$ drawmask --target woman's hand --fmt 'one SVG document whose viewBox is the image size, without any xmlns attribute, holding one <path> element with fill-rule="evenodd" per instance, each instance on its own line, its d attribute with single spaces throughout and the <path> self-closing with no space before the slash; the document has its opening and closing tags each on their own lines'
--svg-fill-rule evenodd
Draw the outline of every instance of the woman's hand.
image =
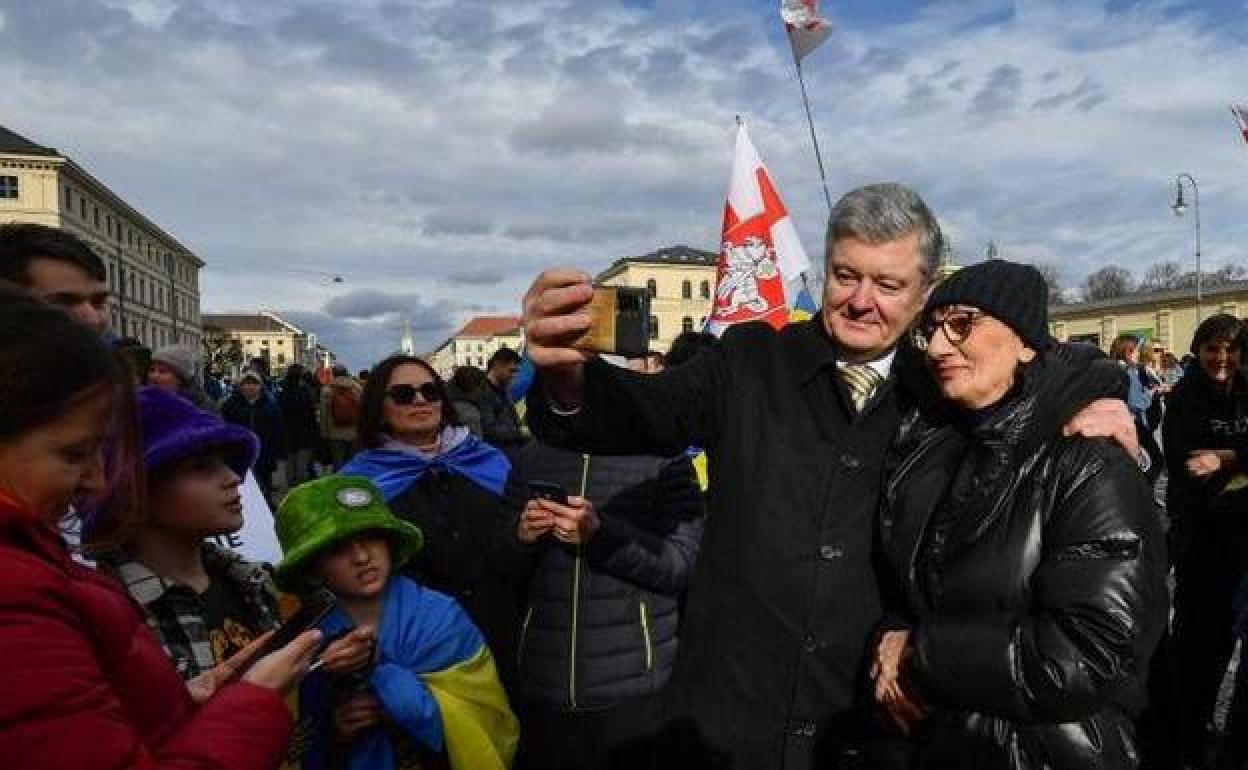
<svg viewBox="0 0 1248 770">
<path fill-rule="evenodd" d="M 524 544 L 534 544 L 553 529 L 555 521 L 554 514 L 545 507 L 541 499 L 532 499 L 526 505 L 517 526 L 517 538 Z"/>
<path fill-rule="evenodd" d="M 578 545 L 588 543 L 600 528 L 601 522 L 591 502 L 584 497 L 569 497 L 567 506 L 551 501 L 544 501 L 544 503 L 554 515 L 553 533 L 556 539 L 565 543 Z"/>
<path fill-rule="evenodd" d="M 372 661 L 374 648 L 375 632 L 373 628 L 365 626 L 354 630 L 328 645 L 320 657 L 322 668 L 332 674 L 344 674 L 358 671 L 366 667 Z"/>
<path fill-rule="evenodd" d="M 925 720 L 930 713 L 930 709 L 903 681 L 901 669 L 903 663 L 911 651 L 909 643 L 910 630 L 887 631 L 880 640 L 870 672 L 875 681 L 875 696 L 878 703 L 884 708 L 885 712 L 902 733 L 907 734 L 918 724 Z"/>
<path fill-rule="evenodd" d="M 269 631 L 255 639 L 229 658 L 211 669 L 187 681 L 186 687 L 193 700 L 199 704 L 206 702 L 220 689 L 234 679 L 240 670 L 248 666 L 254 657 L 275 632 Z"/>
<path fill-rule="evenodd" d="M 322 637 L 320 630 L 313 630 L 302 633 L 286 646 L 271 653 L 252 665 L 243 676 L 243 680 L 264 688 L 270 689 L 284 695 L 289 693 L 303 677 L 312 661 Z"/>
<path fill-rule="evenodd" d="M 1202 449 L 1190 451 L 1186 464 L 1188 475 L 1194 478 L 1205 478 L 1233 465 L 1236 457 L 1235 452 L 1231 450 L 1206 450 Z"/>
<path fill-rule="evenodd" d="M 346 700 L 334 710 L 333 718 L 336 738 L 341 743 L 351 743 L 364 731 L 380 723 L 384 715 L 382 706 L 375 696 L 369 693 L 359 693 Z"/>
</svg>

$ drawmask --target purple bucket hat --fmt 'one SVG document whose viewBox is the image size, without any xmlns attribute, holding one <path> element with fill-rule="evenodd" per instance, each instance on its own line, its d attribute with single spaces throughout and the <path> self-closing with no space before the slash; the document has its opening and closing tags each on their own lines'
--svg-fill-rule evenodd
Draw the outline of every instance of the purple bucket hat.
<svg viewBox="0 0 1248 770">
<path fill-rule="evenodd" d="M 224 450 L 226 464 L 242 478 L 255 462 L 259 452 L 259 440 L 250 430 L 225 422 L 219 417 L 199 409 L 182 397 L 151 386 L 137 389 L 137 398 L 143 461 L 148 474 L 210 449 Z"/>
</svg>

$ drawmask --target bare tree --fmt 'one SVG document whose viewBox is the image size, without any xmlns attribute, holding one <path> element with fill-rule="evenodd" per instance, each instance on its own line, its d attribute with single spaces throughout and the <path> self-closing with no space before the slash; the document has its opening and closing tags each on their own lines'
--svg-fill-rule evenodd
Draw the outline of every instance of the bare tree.
<svg viewBox="0 0 1248 770">
<path fill-rule="evenodd" d="M 1083 293 L 1086 301 L 1096 301 L 1110 299 L 1124 296 L 1134 290 L 1135 282 L 1133 276 L 1127 269 L 1116 266 L 1107 266 L 1088 275 L 1083 282 Z"/>
<path fill-rule="evenodd" d="M 204 333 L 201 342 L 204 349 L 204 357 L 211 370 L 225 374 L 233 374 L 241 367 L 244 357 L 241 342 L 236 338 L 231 336 L 224 330 L 216 326 L 204 325 Z"/>
<path fill-rule="evenodd" d="M 1177 261 L 1156 262 L 1148 268 L 1140 284 L 1140 289 L 1146 291 L 1155 291 L 1181 288 L 1184 280 L 1182 267 Z"/>
<path fill-rule="evenodd" d="M 1033 265 L 1041 274 L 1044 278 L 1047 285 L 1048 293 L 1048 301 L 1050 305 L 1064 303 L 1063 292 L 1059 269 L 1056 264 L 1044 262 L 1046 263 L 1037 263 Z"/>
</svg>

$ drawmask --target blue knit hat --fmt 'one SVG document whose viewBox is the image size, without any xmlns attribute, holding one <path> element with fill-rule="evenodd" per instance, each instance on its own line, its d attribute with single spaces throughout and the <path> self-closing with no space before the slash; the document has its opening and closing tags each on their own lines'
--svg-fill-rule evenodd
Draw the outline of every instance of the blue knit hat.
<svg viewBox="0 0 1248 770">
<path fill-rule="evenodd" d="M 143 461 L 148 474 L 212 449 L 223 450 L 227 465 L 242 478 L 253 465 L 259 453 L 259 440 L 250 430 L 224 422 L 221 418 L 199 409 L 184 398 L 155 387 L 148 386 L 137 389 L 137 398 Z"/>
</svg>

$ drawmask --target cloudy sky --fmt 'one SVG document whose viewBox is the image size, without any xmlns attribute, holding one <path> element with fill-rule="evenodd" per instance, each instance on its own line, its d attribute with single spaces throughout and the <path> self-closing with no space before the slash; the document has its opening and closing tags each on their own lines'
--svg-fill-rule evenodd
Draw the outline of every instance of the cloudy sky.
<svg viewBox="0 0 1248 770">
<path fill-rule="evenodd" d="M 818 255 L 825 212 L 787 45 L 772 0 L 342 0 L 0 0 L 0 123 L 73 156 L 206 259 L 202 302 L 206 311 L 279 310 L 321 335 L 358 368 L 396 348 L 401 318 L 410 321 L 420 347 L 432 347 L 473 312 L 516 312 L 522 290 L 541 267 L 562 262 L 598 271 L 615 258 L 678 243 L 714 248 L 728 176 L 735 114 L 743 114 L 811 253 Z M 1168 212 L 1176 172 L 1189 171 L 1201 181 L 1206 267 L 1248 260 L 1248 147 L 1238 138 L 1227 105 L 1248 99 L 1248 3 L 1243 0 L 937 0 L 928 3 L 847 0 L 823 3 L 837 34 L 806 61 L 807 76 L 834 194 L 866 182 L 897 179 L 916 186 L 935 208 L 963 261 L 974 261 L 994 239 L 1009 257 L 1056 263 L 1068 285 L 1107 263 L 1142 271 L 1156 260 L 1191 259 L 1191 227 Z"/>
</svg>

